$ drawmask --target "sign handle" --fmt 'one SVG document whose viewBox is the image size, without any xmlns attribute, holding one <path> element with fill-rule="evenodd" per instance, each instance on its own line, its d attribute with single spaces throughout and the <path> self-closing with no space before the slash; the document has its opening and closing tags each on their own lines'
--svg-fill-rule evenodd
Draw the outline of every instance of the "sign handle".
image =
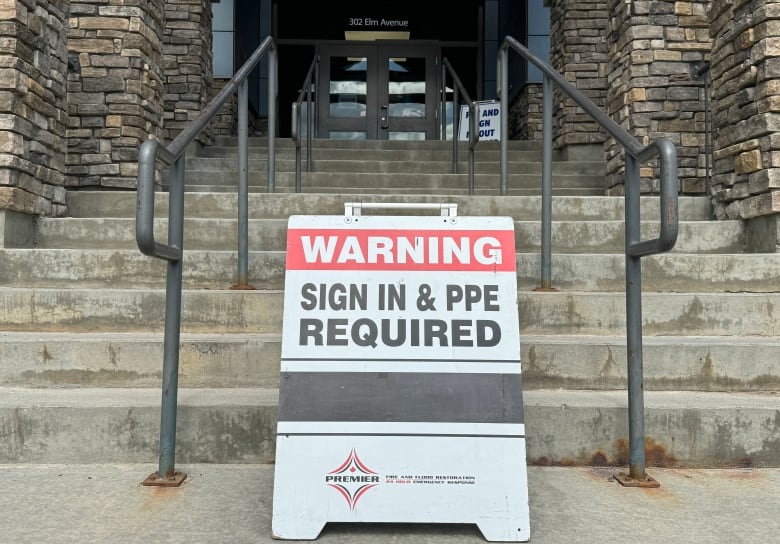
<svg viewBox="0 0 780 544">
<path fill-rule="evenodd" d="M 441 210 L 441 216 L 450 217 L 457 217 L 457 204 L 451 203 L 394 203 L 372 202 L 348 202 L 344 204 L 346 217 L 360 216 L 363 209 L 389 209 L 412 210 Z"/>
</svg>

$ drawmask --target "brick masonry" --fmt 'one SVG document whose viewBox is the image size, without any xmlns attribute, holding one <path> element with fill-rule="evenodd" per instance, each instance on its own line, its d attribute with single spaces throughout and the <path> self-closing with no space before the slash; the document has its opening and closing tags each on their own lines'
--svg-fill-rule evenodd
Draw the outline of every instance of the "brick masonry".
<svg viewBox="0 0 780 544">
<path fill-rule="evenodd" d="M 710 25 L 714 43 L 711 72 L 714 100 L 713 114 L 714 134 L 714 169 L 713 186 L 716 201 L 715 212 L 717 218 L 749 218 L 780 213 L 780 1 L 713 0 L 710 15 Z"/>
<path fill-rule="evenodd" d="M 162 136 L 163 86 L 161 34 L 163 19 L 163 0 L 149 0 L 142 2 L 135 0 L 82 0 L 71 2 L 68 39 L 69 63 L 70 68 L 67 79 L 69 123 L 67 133 L 68 152 L 66 185 L 71 186 L 93 186 L 131 188 L 136 186 L 138 146 L 150 135 Z"/>
<path fill-rule="evenodd" d="M 65 42 L 67 15 L 60 1 L 36 0 L 0 0 L 0 208 L 28 214 L 61 215 L 65 213 L 65 191 L 63 186 L 65 175 L 65 135 L 67 118 L 65 80 L 67 57 Z"/>
</svg>

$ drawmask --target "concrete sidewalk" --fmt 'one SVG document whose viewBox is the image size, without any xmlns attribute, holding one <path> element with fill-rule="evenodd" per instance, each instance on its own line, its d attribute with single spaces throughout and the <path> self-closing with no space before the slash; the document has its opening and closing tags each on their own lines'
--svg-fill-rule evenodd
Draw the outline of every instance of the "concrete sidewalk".
<svg viewBox="0 0 780 544">
<path fill-rule="evenodd" d="M 139 483 L 157 467 L 153 465 L 0 465 L 0 542 L 5 544 L 48 543 L 194 543 L 272 543 L 270 529 L 273 465 L 180 465 L 189 477 L 181 489 L 144 488 Z M 780 469 L 688 470 L 650 470 L 651 475 L 660 481 L 663 487 L 654 490 L 626 489 L 609 480 L 615 469 L 561 468 L 529 467 L 532 544 L 595 543 L 738 543 L 743 544 L 777 542 L 780 536 Z M 474 526 L 394 525 L 328 525 L 318 541 L 325 543 L 477 543 L 485 541 Z"/>
</svg>

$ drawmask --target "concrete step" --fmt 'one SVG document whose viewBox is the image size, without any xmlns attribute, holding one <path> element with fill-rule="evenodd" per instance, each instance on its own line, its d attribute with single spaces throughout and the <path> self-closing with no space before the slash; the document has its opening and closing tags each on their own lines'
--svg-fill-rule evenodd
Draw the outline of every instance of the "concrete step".
<svg viewBox="0 0 780 544">
<path fill-rule="evenodd" d="M 465 197 L 469 194 L 465 183 L 463 188 L 448 188 L 406 187 L 401 190 L 391 187 L 376 188 L 359 186 L 346 188 L 337 186 L 330 186 L 324 187 L 312 186 L 302 187 L 301 193 L 312 196 L 340 195 L 342 198 L 353 199 L 358 195 L 372 193 L 375 197 L 386 198 L 399 195 L 399 191 L 410 198 L 418 200 L 422 197 L 436 198 L 442 200 L 452 197 Z M 599 196 L 603 193 L 603 189 L 595 188 L 556 188 L 552 190 L 553 197 L 594 197 Z M 186 193 L 223 193 L 234 194 L 238 191 L 235 185 L 196 185 L 186 187 Z M 533 197 L 539 194 L 539 189 L 529 188 L 509 188 L 506 196 L 521 197 Z M 475 196 L 494 197 L 501 195 L 498 186 L 494 189 L 484 188 L 476 188 Z M 265 185 L 248 185 L 248 192 L 258 194 L 269 194 Z M 296 193 L 294 187 L 277 187 L 274 192 L 278 194 L 291 194 Z"/>
<path fill-rule="evenodd" d="M 77 335 L 67 332 L 46 333 L 38 332 L 0 332 L 0 361 L 14 363 L 0 365 L 0 384 L 33 387 L 159 387 L 162 379 L 163 349 L 163 333 L 84 332 Z M 200 334 L 184 333 L 180 339 L 179 384 L 183 387 L 279 387 L 279 376 L 281 335 L 276 333 L 214 334 L 204 333 Z"/>
<path fill-rule="evenodd" d="M 346 140 L 312 139 L 312 149 L 347 149 L 355 151 L 368 150 L 405 150 L 426 149 L 443 150 L 447 151 L 452 149 L 452 141 L 432 140 L 415 141 L 387 140 Z M 526 140 L 508 140 L 508 150 L 537 150 L 541 152 L 542 146 L 541 142 Z M 216 146 L 238 147 L 238 137 L 219 137 L 214 142 Z M 294 149 L 295 145 L 291 138 L 275 138 L 275 147 L 280 150 L 289 149 Z M 249 137 L 248 142 L 249 148 L 260 147 L 265 147 L 267 143 L 267 137 Z M 498 150 L 500 145 L 499 141 L 486 141 L 478 143 L 477 150 Z M 464 141 L 458 144 L 461 150 L 468 150 L 468 143 Z M 301 144 L 305 148 L 305 141 Z"/>
<path fill-rule="evenodd" d="M 0 284 L 18 287 L 110 287 L 118 285 L 135 288 L 164 286 L 166 270 L 165 262 L 142 255 L 137 249 L 0 249 Z M 644 291 L 685 292 L 692 290 L 706 292 L 778 292 L 777 271 L 780 267 L 780 254 L 702 254 L 670 253 L 643 258 L 643 287 Z M 625 257 L 621 254 L 553 254 L 551 273 L 554 287 L 564 291 L 594 291 L 625 292 Z M 225 251 L 187 250 L 183 275 L 185 288 L 227 288 L 235 283 L 237 268 L 236 249 L 226 249 Z M 249 252 L 248 273 L 250 283 L 257 288 L 282 290 L 284 283 L 285 251 L 253 251 Z M 532 289 L 540 284 L 540 255 L 536 253 L 517 253 L 518 286 L 522 289 Z"/>
<path fill-rule="evenodd" d="M 41 389 L 4 387 L 0 389 L 0 428 L 5 438 L 0 444 L 0 463 L 105 463 L 148 462 L 157 459 L 160 388 L 138 389 Z M 772 394 L 753 394 L 682 392 L 646 392 L 646 443 L 651 449 L 650 465 L 693 467 L 747 466 L 759 467 L 780 466 L 780 454 L 774 445 L 780 438 L 780 428 L 775 423 L 780 397 Z M 532 464 L 598 465 L 625 464 L 628 438 L 625 391 L 575 391 L 529 390 L 524 393 L 528 461 Z M 179 413 L 177 429 L 177 462 L 252 463 L 273 461 L 278 391 L 266 388 L 184 389 L 179 391 Z"/>
<path fill-rule="evenodd" d="M 369 160 L 354 156 L 347 160 L 321 159 L 314 161 L 312 172 L 321 173 L 392 173 L 415 174 L 452 174 L 452 165 L 451 161 L 433 157 L 429 160 Z M 187 159 L 187 171 L 234 172 L 238 170 L 237 158 L 219 158 L 194 157 Z M 604 175 L 604 162 L 582 162 L 553 162 L 553 175 Z M 542 164 L 538 161 L 512 161 L 509 165 L 509 172 L 542 175 Z M 497 175 L 499 171 L 499 163 L 495 161 L 481 161 L 475 163 L 475 173 Z M 295 161 L 291 159 L 276 158 L 275 167 L 278 173 L 295 173 Z M 267 159 L 249 159 L 249 172 L 265 172 L 267 167 Z M 468 163 L 460 163 L 458 173 L 468 173 Z M 307 173 L 305 159 L 302 164 L 302 175 Z"/>
<path fill-rule="evenodd" d="M 775 314 L 775 309 L 780 302 L 780 293 L 690 293 L 644 293 L 642 298 L 643 314 L 643 334 L 650 336 L 757 336 L 772 337 L 780 334 L 780 320 Z M 523 335 L 559 334 L 566 335 L 625 335 L 625 295 L 620 293 L 570 292 L 531 292 L 518 295 L 521 329 Z"/>
<path fill-rule="evenodd" d="M 272 193 L 250 195 L 248 205 L 252 218 L 270 217 L 285 218 L 290 215 L 305 213 L 340 215 L 344 214 L 344 203 L 348 201 L 369 202 L 422 202 L 457 203 L 459 215 L 482 216 L 486 215 L 511 216 L 518 220 L 536 220 L 540 218 L 541 199 L 538 195 L 522 197 L 506 196 L 449 196 L 444 199 L 438 196 L 424 195 L 395 195 L 382 197 L 374 194 L 356 194 L 346 198 L 342 195 Z M 137 201 L 135 191 L 68 191 L 67 204 L 70 217 L 135 217 Z M 624 197 L 582 197 L 562 196 L 553 199 L 553 217 L 557 220 L 624 220 Z M 237 214 L 237 195 L 227 193 L 193 193 L 186 196 L 185 203 L 185 216 L 235 218 Z M 679 197 L 679 214 L 682 220 L 708 220 L 710 216 L 710 205 L 706 197 Z M 658 219 L 660 215 L 659 197 L 646 196 L 641 198 L 641 215 L 644 220 Z M 160 218 L 167 213 L 168 193 L 160 192 L 155 197 L 155 212 Z M 371 210 L 371 215 L 399 213 L 394 211 Z"/>
<path fill-rule="evenodd" d="M 0 366 L 0 385 L 36 387 L 158 387 L 161 383 L 163 352 L 163 333 L 80 333 L 0 332 L 0 361 L 14 361 Z M 780 339 L 773 337 L 648 337 L 644 341 L 644 385 L 647 390 L 678 390 L 752 392 L 771 392 L 780 389 Z M 591 336 L 523 335 L 521 339 L 524 389 L 557 389 L 622 390 L 626 388 L 626 353 L 624 336 Z M 279 387 L 280 334 L 200 334 L 184 333 L 181 339 L 179 382 L 182 387 Z"/>
<path fill-rule="evenodd" d="M 136 247 L 134 218 L 42 218 L 37 221 L 36 241 L 39 248 L 69 248 L 130 249 Z M 625 247 L 624 223 L 620 221 L 555 221 L 552 225 L 552 246 L 555 252 L 574 253 L 623 252 Z M 684 253 L 733 253 L 742 251 L 745 246 L 744 224 L 740 221 L 681 222 L 677 243 L 673 251 Z M 184 219 L 184 248 L 195 249 L 226 250 L 237 247 L 237 219 Z M 268 250 L 283 250 L 286 246 L 287 219 L 254 219 L 249 221 L 248 230 L 250 247 Z M 541 227 L 539 221 L 515 221 L 516 249 L 521 252 L 536 252 L 540 249 Z M 156 239 L 164 242 L 167 238 L 167 219 L 156 219 L 155 224 Z M 647 221 L 642 224 L 643 239 L 658 236 L 657 222 Z"/>
<path fill-rule="evenodd" d="M 162 331 L 165 302 L 163 289 L 57 289 L 0 287 L 0 330 L 12 331 L 71 332 L 146 331 Z M 780 323 L 774 309 L 780 306 L 780 293 L 741 293 L 733 294 L 700 292 L 696 293 L 645 293 L 643 297 L 644 334 L 666 336 L 777 336 L 780 332 Z M 519 291 L 518 298 L 522 334 L 548 334 L 621 335 L 625 333 L 625 296 L 620 292 L 553 292 Z M 280 333 L 282 324 L 282 292 L 276 290 L 238 291 L 216 290 L 184 290 L 182 305 L 182 331 L 220 333 L 271 332 Z"/>
<path fill-rule="evenodd" d="M 644 385 L 646 390 L 726 391 L 739 392 L 761 391 L 774 392 L 780 389 L 780 337 L 749 337 L 697 336 L 672 337 L 666 336 L 645 336 L 643 343 Z M 626 388 L 626 336 L 550 335 L 522 335 L 521 340 L 524 388 L 529 389 L 578 389 L 605 390 Z"/>
<path fill-rule="evenodd" d="M 164 320 L 165 298 L 164 289 L 61 289 L 0 287 L 0 330 L 13 331 L 68 332 L 74 333 L 118 331 L 155 332 L 162 330 Z M 247 333 L 280 332 L 282 311 L 282 293 L 274 290 L 241 291 L 221 290 L 185 290 L 182 299 L 182 332 L 216 332 Z"/>
<path fill-rule="evenodd" d="M 404 149 L 378 148 L 373 149 L 367 148 L 357 149 L 346 147 L 332 148 L 312 147 L 312 161 L 330 160 L 397 161 L 401 162 L 424 161 L 440 161 L 452 164 L 452 145 L 444 147 L 420 147 Z M 188 158 L 227 158 L 234 162 L 238 160 L 238 147 L 216 145 L 207 147 L 196 155 L 188 155 Z M 507 157 L 510 162 L 519 161 L 534 161 L 539 162 L 543 159 L 541 147 L 509 149 Z M 498 163 L 501 159 L 498 148 L 478 147 L 475 154 L 475 161 Z M 248 149 L 248 157 L 252 160 L 266 160 L 268 156 L 267 146 L 253 146 Z M 276 149 L 276 161 L 291 161 L 295 159 L 295 150 L 291 146 Z M 458 164 L 465 169 L 468 162 L 468 149 L 464 146 L 459 147 Z M 301 150 L 301 158 L 304 171 L 307 154 L 305 146 Z M 553 153 L 554 162 L 565 162 L 559 153 Z M 277 168 L 282 168 L 281 164 L 277 162 Z"/>
<path fill-rule="evenodd" d="M 369 193 L 377 189 L 392 189 L 401 193 L 407 188 L 417 189 L 422 188 L 433 190 L 468 189 L 468 173 L 444 173 L 377 173 L 303 172 L 301 184 L 305 191 L 314 192 L 311 188 L 336 188 L 340 190 L 360 189 Z M 212 186 L 216 185 L 237 186 L 238 176 L 237 171 L 219 171 L 187 170 L 185 183 L 190 190 L 200 185 Z M 593 174 L 557 174 L 553 181 L 553 187 L 559 189 L 582 188 L 603 189 L 603 175 Z M 508 176 L 508 189 L 536 189 L 537 193 L 541 191 L 541 174 L 519 171 Z M 485 190 L 499 190 L 499 178 L 497 174 L 475 174 L 475 188 Z M 295 187 L 295 174 L 287 172 L 276 172 L 275 185 L 279 190 Z M 268 174 L 264 171 L 249 171 L 249 186 L 266 187 Z"/>
</svg>

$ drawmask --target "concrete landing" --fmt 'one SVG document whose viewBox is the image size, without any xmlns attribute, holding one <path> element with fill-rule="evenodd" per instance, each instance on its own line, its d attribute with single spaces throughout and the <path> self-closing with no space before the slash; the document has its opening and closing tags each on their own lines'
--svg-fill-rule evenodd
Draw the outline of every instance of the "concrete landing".
<svg viewBox="0 0 780 544">
<path fill-rule="evenodd" d="M 0 524 L 3 542 L 16 544 L 41 543 L 107 543 L 272 544 L 270 532 L 273 465 L 192 465 L 177 466 L 190 475 L 181 489 L 143 488 L 139 483 L 157 467 L 152 465 L 0 465 Z M 663 487 L 655 490 L 626 489 L 609 480 L 614 469 L 529 467 L 529 480 L 532 544 L 623 544 L 628 541 L 648 544 L 737 542 L 745 544 L 774 542 L 780 532 L 780 493 L 780 469 L 700 470 L 651 470 Z M 394 525 L 341 525 L 328 525 L 317 541 L 325 543 L 438 544 L 467 544 L 485 542 L 474 526 Z"/>
</svg>

